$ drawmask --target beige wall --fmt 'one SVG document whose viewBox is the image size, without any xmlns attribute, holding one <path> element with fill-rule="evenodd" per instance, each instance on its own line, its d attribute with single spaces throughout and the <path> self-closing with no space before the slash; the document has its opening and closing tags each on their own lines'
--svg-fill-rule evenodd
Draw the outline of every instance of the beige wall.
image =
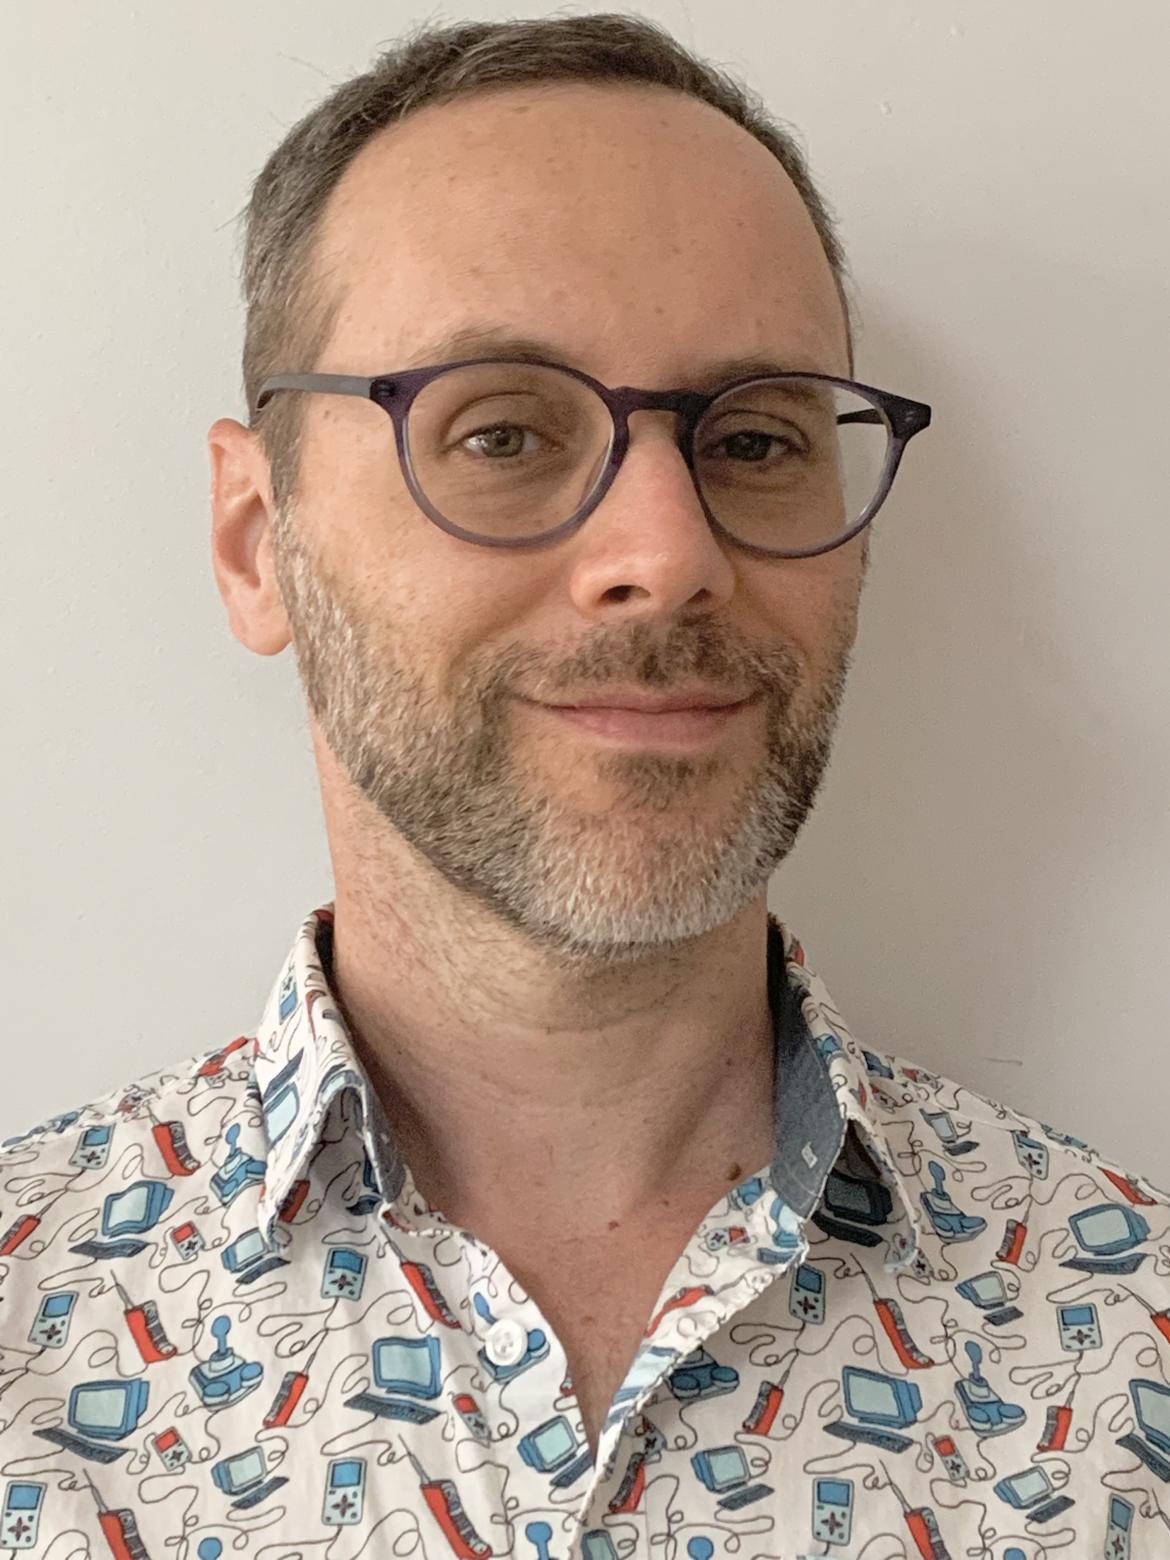
<svg viewBox="0 0 1170 1560">
<path fill-rule="evenodd" d="M 823 801 L 771 892 L 862 1041 L 952 1074 L 1169 1185 L 1170 935 L 1170 386 L 1166 382 L 1170 232 L 1170 24 L 1163 0 L 1094 7 L 1079 0 L 662 1 L 641 8 L 751 83 L 801 132 L 842 224 L 862 295 L 858 376 L 934 403 L 935 427 L 912 445 L 895 497 L 880 518 L 853 679 Z M 6 233 L 0 252 L 4 505 L 3 943 L 8 1082 L 0 1107 L 2 1136 L 146 1071 L 250 1031 L 300 918 L 332 893 L 316 781 L 292 656 L 254 658 L 230 636 L 209 565 L 206 429 L 219 414 L 241 416 L 234 216 L 269 150 L 304 110 L 428 7 L 371 1 L 259 0 L 159 6 L 41 2 L 8 15 L 0 58 L 0 177 Z M 550 7 L 464 3 L 445 16 L 538 15 Z"/>
</svg>

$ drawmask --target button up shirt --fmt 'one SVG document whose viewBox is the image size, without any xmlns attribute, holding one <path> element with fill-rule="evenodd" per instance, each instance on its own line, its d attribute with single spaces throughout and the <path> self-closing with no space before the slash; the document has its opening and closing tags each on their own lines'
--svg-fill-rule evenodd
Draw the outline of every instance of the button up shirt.
<svg viewBox="0 0 1170 1560">
<path fill-rule="evenodd" d="M 1031 1560 L 1040 1555 L 1148 1560 L 1170 1555 L 1170 1196 L 1071 1136 L 853 1036 L 789 927 L 768 917 L 768 985 L 775 1035 L 774 1155 L 714 1203 L 670 1271 L 591 1454 L 561 1342 L 495 1252 L 420 1196 L 339 1011 L 332 984 L 332 903 L 307 916 L 253 1033 L 124 1085 L 0 1144 L 0 1548 L 43 1556 L 252 1560 L 405 1556 L 532 1560 L 796 1560 L 813 1555 L 849 1560 Z"/>
</svg>

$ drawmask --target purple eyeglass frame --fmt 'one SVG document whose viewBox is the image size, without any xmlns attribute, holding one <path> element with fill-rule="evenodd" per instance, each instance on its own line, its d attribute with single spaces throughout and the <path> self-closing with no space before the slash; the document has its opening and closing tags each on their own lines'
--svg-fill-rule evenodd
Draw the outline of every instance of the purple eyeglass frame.
<svg viewBox="0 0 1170 1560">
<path fill-rule="evenodd" d="M 317 373 L 289 374 L 267 378 L 257 394 L 255 410 L 259 412 L 277 390 L 299 390 L 348 395 L 373 400 L 393 421 L 399 463 L 409 490 L 426 516 L 446 533 L 474 544 L 493 547 L 530 548 L 547 545 L 577 530 L 605 497 L 629 448 L 628 416 L 636 410 L 666 410 L 680 414 L 684 421 L 678 442 L 709 525 L 735 546 L 761 556 L 789 558 L 816 556 L 843 546 L 871 522 L 888 495 L 908 440 L 931 424 L 931 406 L 860 382 L 823 374 L 753 375 L 730 382 L 709 393 L 680 389 L 657 391 L 626 386 L 614 388 L 569 365 L 539 358 L 489 357 L 448 362 L 372 377 Z M 588 499 L 569 519 L 537 537 L 488 538 L 464 530 L 434 508 L 417 482 L 406 438 L 407 417 L 414 399 L 433 379 L 455 369 L 479 364 L 520 362 L 557 369 L 589 386 L 607 407 L 613 419 L 614 433 L 608 461 Z M 711 404 L 730 391 L 751 384 L 786 378 L 818 381 L 854 391 L 874 403 L 875 411 L 846 413 L 837 422 L 885 422 L 891 434 L 884 470 L 874 497 L 852 529 L 827 544 L 798 550 L 767 548 L 746 542 L 728 532 L 711 512 L 694 474 L 692 445 L 698 422 Z"/>
</svg>

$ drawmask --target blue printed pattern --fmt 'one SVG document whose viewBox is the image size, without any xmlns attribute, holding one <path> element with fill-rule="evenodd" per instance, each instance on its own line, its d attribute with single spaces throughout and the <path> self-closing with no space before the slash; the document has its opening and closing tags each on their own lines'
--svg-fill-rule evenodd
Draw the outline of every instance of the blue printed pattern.
<svg viewBox="0 0 1170 1560">
<path fill-rule="evenodd" d="M 128 1084 L 0 1144 L 0 1548 L 35 1555 L 196 1560 L 421 1555 L 430 1560 L 722 1559 L 1033 1560 L 1037 1555 L 1147 1560 L 1170 1554 L 1170 1196 L 1073 1138 L 895 1056 L 859 1048 L 790 930 L 772 917 L 768 929 L 840 1133 L 806 1219 L 779 1196 L 767 1169 L 740 1182 L 710 1210 L 666 1281 L 592 1457 L 557 1337 L 494 1253 L 420 1197 L 355 1052 L 330 988 L 333 904 L 304 920 L 255 1034 Z"/>
</svg>

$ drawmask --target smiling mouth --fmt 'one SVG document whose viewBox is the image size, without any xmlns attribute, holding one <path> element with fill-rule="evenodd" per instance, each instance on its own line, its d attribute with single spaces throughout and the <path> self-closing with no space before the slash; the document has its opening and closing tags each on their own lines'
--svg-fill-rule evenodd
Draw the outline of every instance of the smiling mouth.
<svg viewBox="0 0 1170 1560">
<path fill-rule="evenodd" d="M 555 719 L 573 727 L 620 743 L 646 746 L 693 747 L 714 743 L 738 721 L 744 713 L 759 702 L 759 694 L 735 704 L 715 707 L 649 711 L 615 707 L 538 705 Z"/>
</svg>

